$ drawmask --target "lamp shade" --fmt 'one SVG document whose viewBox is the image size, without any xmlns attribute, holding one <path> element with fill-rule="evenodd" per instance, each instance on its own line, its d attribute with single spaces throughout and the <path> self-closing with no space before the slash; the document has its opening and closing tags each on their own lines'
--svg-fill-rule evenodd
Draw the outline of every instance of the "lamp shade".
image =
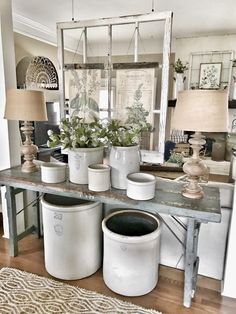
<svg viewBox="0 0 236 314">
<path fill-rule="evenodd" d="M 172 125 L 174 129 L 190 131 L 207 132 L 227 132 L 228 124 L 228 92 L 224 90 L 186 90 L 178 93 L 178 96 L 176 106 L 174 113 Z"/>
<path fill-rule="evenodd" d="M 42 91 L 27 90 L 13 89 L 8 89 L 6 95 L 6 102 L 5 113 L 4 118 L 10 120 L 34 121 L 45 121 L 49 118 L 47 118 L 46 104 L 44 99 L 44 95 Z"/>
</svg>

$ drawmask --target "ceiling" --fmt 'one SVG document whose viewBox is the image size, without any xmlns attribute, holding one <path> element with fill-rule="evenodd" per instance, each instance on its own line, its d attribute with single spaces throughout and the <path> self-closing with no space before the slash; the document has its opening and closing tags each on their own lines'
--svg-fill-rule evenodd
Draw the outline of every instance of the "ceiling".
<svg viewBox="0 0 236 314">
<path fill-rule="evenodd" d="M 120 16 L 144 13 L 150 13 L 153 7 L 155 12 L 162 11 L 173 11 L 174 15 L 173 22 L 173 37 L 176 38 L 209 35 L 236 34 L 236 0 L 139 0 L 58 0 L 54 1 L 42 0 L 12 0 L 14 30 L 44 40 L 55 43 L 56 33 L 56 22 L 71 21 L 73 15 L 75 20 L 94 19 L 98 18 Z M 143 30 L 143 35 L 153 39 L 153 27 L 151 25 Z M 128 39 L 131 34 L 123 30 L 117 38 L 121 38 Z M 100 33 L 98 31 L 93 38 L 99 40 Z M 156 36 L 161 35 L 162 31 L 157 32 Z"/>
</svg>

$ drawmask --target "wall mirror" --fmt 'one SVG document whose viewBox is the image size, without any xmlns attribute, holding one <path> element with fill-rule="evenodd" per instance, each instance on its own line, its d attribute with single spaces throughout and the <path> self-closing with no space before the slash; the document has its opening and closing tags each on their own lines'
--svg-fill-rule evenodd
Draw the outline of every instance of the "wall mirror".
<svg viewBox="0 0 236 314">
<path fill-rule="evenodd" d="M 141 102 L 148 113 L 148 121 L 154 126 L 154 132 L 143 140 L 142 148 L 148 150 L 156 150 L 157 156 L 156 163 L 163 163 L 168 97 L 170 54 L 172 19 L 172 12 L 161 12 L 140 15 L 80 21 L 57 23 L 58 54 L 59 64 L 59 82 L 61 117 L 64 117 L 66 113 L 71 116 L 79 114 L 89 120 L 94 114 L 101 119 L 118 118 L 125 123 L 126 108 Z M 146 36 L 153 36 L 153 46 L 157 46 L 156 53 L 147 51 L 145 46 Z M 77 42 L 73 52 L 73 56 L 66 51 L 66 43 L 76 36 Z M 150 25 L 155 35 L 150 34 Z"/>
</svg>

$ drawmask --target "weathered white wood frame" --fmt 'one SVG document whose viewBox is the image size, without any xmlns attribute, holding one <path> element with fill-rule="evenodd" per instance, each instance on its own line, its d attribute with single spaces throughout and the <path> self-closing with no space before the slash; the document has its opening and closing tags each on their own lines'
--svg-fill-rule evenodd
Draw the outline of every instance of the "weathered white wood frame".
<svg viewBox="0 0 236 314">
<path fill-rule="evenodd" d="M 139 15 L 126 16 L 110 18 L 102 18 L 94 20 L 88 20 L 67 22 L 57 23 L 57 37 L 58 51 L 59 73 L 59 85 L 60 97 L 61 117 L 64 117 L 65 113 L 64 102 L 65 104 L 65 96 L 64 53 L 64 31 L 67 30 L 82 28 L 84 38 L 83 55 L 83 62 L 86 63 L 87 57 L 86 41 L 87 41 L 86 33 L 88 28 L 104 26 L 108 26 L 108 103 L 108 109 L 111 105 L 111 99 L 110 95 L 111 87 L 112 53 L 112 27 L 116 25 L 134 24 L 135 26 L 134 62 L 138 62 L 138 40 L 139 24 L 148 22 L 163 21 L 165 24 L 163 42 L 163 60 L 162 67 L 161 92 L 160 109 L 154 109 L 152 113 L 159 115 L 159 126 L 155 126 L 158 130 L 158 145 L 157 149 L 160 157 L 158 162 L 163 162 L 164 156 L 165 135 L 166 121 L 168 102 L 169 71 L 171 41 L 172 21 L 173 13 L 169 11 L 165 12 L 157 12 Z"/>
</svg>

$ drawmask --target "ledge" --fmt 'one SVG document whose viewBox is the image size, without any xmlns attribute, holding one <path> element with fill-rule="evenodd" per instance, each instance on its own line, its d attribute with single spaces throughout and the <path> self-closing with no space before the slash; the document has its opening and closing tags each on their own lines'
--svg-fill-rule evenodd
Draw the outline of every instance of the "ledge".
<svg viewBox="0 0 236 314">
<path fill-rule="evenodd" d="M 229 100 L 228 103 L 228 108 L 231 109 L 236 109 L 236 100 Z M 174 100 L 168 100 L 168 107 L 175 107 L 176 103 L 176 99 L 172 99 Z"/>
</svg>

